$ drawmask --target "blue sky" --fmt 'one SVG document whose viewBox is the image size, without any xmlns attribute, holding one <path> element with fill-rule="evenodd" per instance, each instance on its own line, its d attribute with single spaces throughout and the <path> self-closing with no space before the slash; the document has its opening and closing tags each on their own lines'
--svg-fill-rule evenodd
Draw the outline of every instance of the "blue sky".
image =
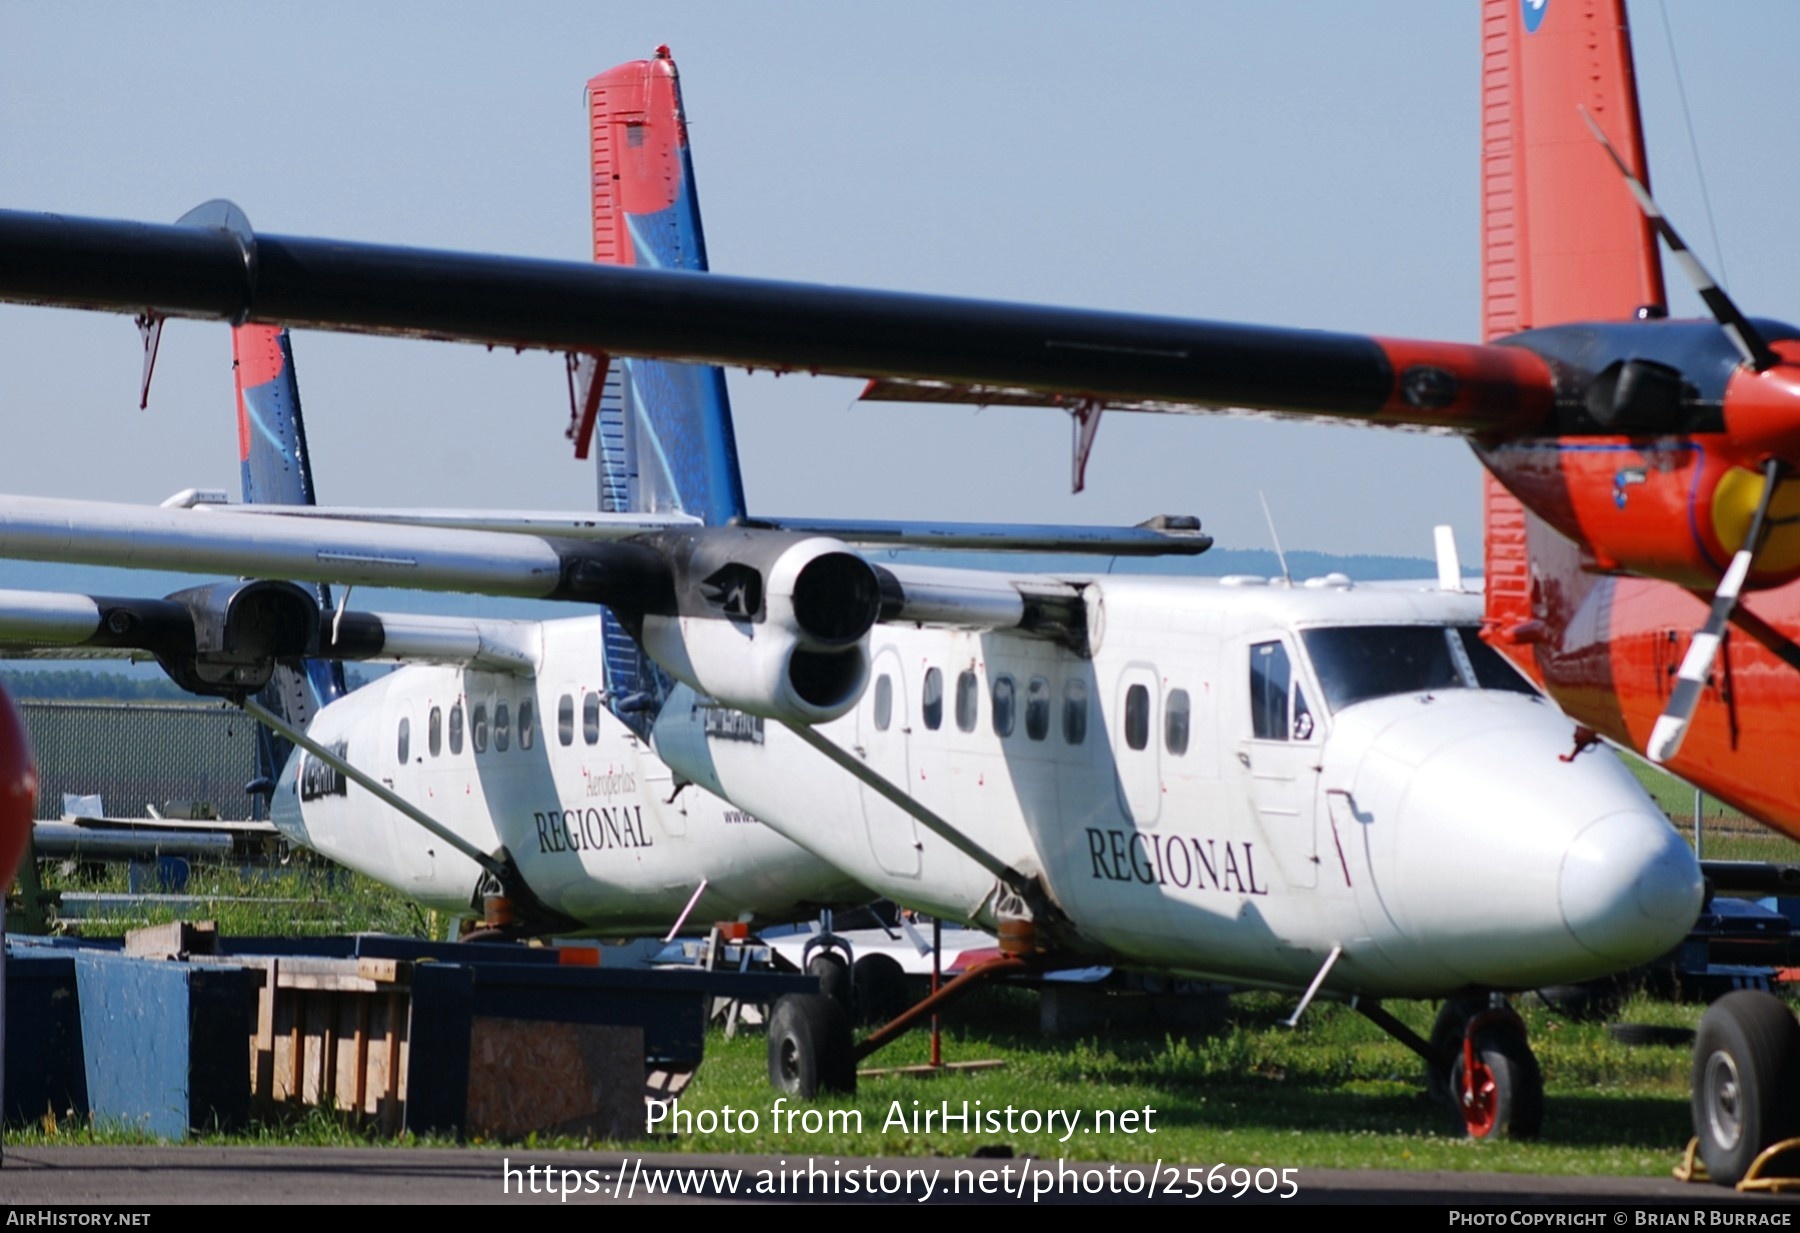
<svg viewBox="0 0 1800 1233">
<path fill-rule="evenodd" d="M 0 206 L 167 221 L 208 197 L 231 196 L 266 231 L 581 259 L 588 255 L 582 85 L 592 73 L 670 43 L 681 68 L 713 267 L 737 273 L 1400 335 L 1473 340 L 1477 329 L 1476 8 L 1436 0 L 1374 4 L 740 4 L 589 3 L 493 7 L 468 4 L 0 4 Z M 1428 555 L 1433 522 L 1455 523 L 1467 560 L 1478 556 L 1478 468 L 1460 442 L 1310 425 L 1114 416 L 1103 425 L 1086 495 L 1068 495 L 1068 424 L 1054 412 L 853 407 L 854 382 L 730 377 L 752 509 L 840 517 L 1134 522 L 1157 512 L 1196 512 L 1225 547 L 1268 546 L 1257 491 L 1266 492 L 1287 548 Z M 295 347 L 323 501 L 592 508 L 593 474 L 569 456 L 561 361 L 458 346 L 303 334 Z M 0 404 L 13 431 L 0 458 L 0 491 L 154 501 L 186 485 L 238 486 L 224 328 L 175 322 L 166 334 L 150 411 L 134 408 L 140 358 L 126 318 L 0 308 Z M 1668 3 L 1732 290 L 1751 313 L 1800 319 L 1793 223 L 1800 184 L 1791 57 L 1800 8 L 1777 3 Z M 1674 85 L 1660 4 L 1632 9 L 1655 185 L 1664 205 L 1707 261 L 1717 264 Z"/>
</svg>

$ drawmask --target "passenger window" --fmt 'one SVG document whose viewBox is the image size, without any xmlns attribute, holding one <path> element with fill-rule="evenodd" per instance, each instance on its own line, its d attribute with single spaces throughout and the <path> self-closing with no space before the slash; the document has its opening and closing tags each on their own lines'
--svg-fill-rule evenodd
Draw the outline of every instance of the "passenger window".
<svg viewBox="0 0 1800 1233">
<path fill-rule="evenodd" d="M 434 758 L 440 755 L 442 746 L 442 711 L 440 707 L 434 706 L 430 709 L 428 716 L 428 753 Z"/>
<path fill-rule="evenodd" d="M 521 750 L 529 750 L 533 747 L 535 736 L 534 718 L 534 704 L 529 698 L 520 702 L 518 710 L 518 742 Z"/>
<path fill-rule="evenodd" d="M 565 747 L 572 744 L 574 735 L 574 703 L 571 695 L 565 694 L 559 698 L 557 723 L 559 743 Z"/>
<path fill-rule="evenodd" d="M 397 750 L 398 762 L 403 765 L 409 761 L 410 753 L 410 723 L 408 718 L 402 717 L 399 722 Z"/>
<path fill-rule="evenodd" d="M 1273 642 L 1253 645 L 1250 650 L 1250 686 L 1254 739 L 1287 740 L 1289 736 L 1288 698 L 1291 675 L 1289 659 L 1282 643 Z"/>
<path fill-rule="evenodd" d="M 1072 746 L 1084 743 L 1087 727 L 1087 691 L 1085 683 L 1079 680 L 1070 680 L 1065 687 L 1065 702 L 1063 716 L 1063 733 L 1065 741 Z"/>
<path fill-rule="evenodd" d="M 1125 706 L 1124 727 L 1125 741 L 1130 750 L 1143 751 L 1148 745 L 1150 714 L 1150 702 L 1147 688 L 1139 683 L 1128 687 Z"/>
<path fill-rule="evenodd" d="M 997 737 L 1007 738 L 1012 734 L 1015 722 L 1015 700 L 1016 688 L 1014 680 L 1008 675 L 1003 675 L 995 680 L 992 690 L 992 728 Z"/>
<path fill-rule="evenodd" d="M 494 744 L 497 752 L 506 752 L 510 746 L 510 722 L 509 709 L 506 703 L 500 701 L 496 706 L 494 716 Z"/>
<path fill-rule="evenodd" d="M 592 691 L 584 694 L 583 705 L 583 736 L 585 743 L 591 746 L 599 742 L 601 702 L 600 696 Z"/>
<path fill-rule="evenodd" d="M 972 670 L 966 670 L 958 675 L 956 701 L 956 720 L 958 729 L 965 733 L 972 733 L 976 726 L 978 715 L 978 697 L 979 683 L 976 673 Z"/>
<path fill-rule="evenodd" d="M 884 672 L 877 679 L 874 696 L 874 726 L 879 731 L 886 731 L 890 726 L 892 717 L 893 695 L 893 687 L 891 677 Z"/>
<path fill-rule="evenodd" d="M 485 703 L 478 703 L 473 708 L 471 714 L 470 733 L 473 750 L 477 755 L 486 752 L 488 741 L 488 716 Z"/>
<path fill-rule="evenodd" d="M 449 742 L 451 755 L 460 755 L 463 747 L 464 716 L 462 704 L 459 700 L 451 709 L 449 719 Z"/>
<path fill-rule="evenodd" d="M 1050 688 L 1047 679 L 1041 676 L 1035 676 L 1029 681 L 1025 711 L 1025 727 L 1028 738 L 1033 741 L 1042 741 L 1046 739 L 1049 727 L 1050 705 Z"/>
<path fill-rule="evenodd" d="M 1189 745 L 1190 699 L 1186 690 L 1178 689 L 1170 691 L 1166 702 L 1165 717 L 1165 748 L 1169 754 L 1179 756 L 1185 754 Z"/>
<path fill-rule="evenodd" d="M 943 684 L 941 671 L 934 667 L 927 670 L 925 675 L 922 696 L 922 714 L 925 728 L 935 731 L 941 727 L 943 715 Z"/>
</svg>

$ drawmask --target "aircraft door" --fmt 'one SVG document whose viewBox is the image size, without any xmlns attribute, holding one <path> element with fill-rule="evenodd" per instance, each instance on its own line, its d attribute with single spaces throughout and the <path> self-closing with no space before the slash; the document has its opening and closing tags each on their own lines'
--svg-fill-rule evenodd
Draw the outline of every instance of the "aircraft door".
<svg viewBox="0 0 1800 1233">
<path fill-rule="evenodd" d="M 1250 702 L 1243 719 L 1249 728 L 1236 753 L 1249 802 L 1284 881 L 1297 889 L 1311 889 L 1318 883 L 1317 802 L 1321 736 L 1302 680 L 1286 641 L 1277 639 L 1250 644 L 1245 682 Z"/>
<path fill-rule="evenodd" d="M 1112 731 L 1108 734 L 1114 757 L 1121 807 L 1127 819 L 1140 828 L 1153 828 L 1160 817 L 1162 801 L 1159 754 L 1162 699 L 1158 674 L 1148 665 L 1133 665 L 1125 669 L 1118 680 Z"/>
<path fill-rule="evenodd" d="M 909 749 L 911 715 L 901 660 L 892 646 L 877 651 L 871 669 L 872 682 L 857 710 L 857 751 L 871 770 L 903 791 L 911 792 Z M 921 874 L 921 857 L 916 823 L 913 817 L 864 785 L 861 794 L 866 835 L 873 856 L 884 871 L 897 876 L 917 878 Z"/>
<path fill-rule="evenodd" d="M 415 700 L 403 691 L 392 690 L 384 707 L 376 746 L 379 753 L 379 779 L 383 785 L 409 801 L 419 802 L 422 792 L 425 734 Z M 387 828 L 395 865 L 409 885 L 428 886 L 436 881 L 435 849 L 440 843 L 411 821 L 396 816 Z"/>
</svg>

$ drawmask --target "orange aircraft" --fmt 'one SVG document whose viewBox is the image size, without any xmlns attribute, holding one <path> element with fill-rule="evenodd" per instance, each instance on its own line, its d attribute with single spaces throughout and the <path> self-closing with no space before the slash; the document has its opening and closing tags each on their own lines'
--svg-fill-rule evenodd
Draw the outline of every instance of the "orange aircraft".
<svg viewBox="0 0 1800 1233">
<path fill-rule="evenodd" d="M 1418 341 L 421 250 L 253 234 L 236 211 L 201 211 L 173 228 L 0 212 L 0 298 L 14 301 L 300 326 L 869 377 L 871 397 L 1058 406 L 1074 415 L 1077 482 L 1104 411 L 1253 410 L 1463 434 L 1488 469 L 1486 637 L 1594 735 L 1646 753 L 1696 785 L 1797 839 L 1800 835 L 1800 541 L 1800 329 L 1746 316 L 1702 269 L 1650 198 L 1623 0 L 1484 0 L 1482 88 L 1484 343 Z M 1744 1177 L 1766 1146 L 1800 1130 L 1800 1024 L 1770 995 L 1737 993 L 1715 1004 L 1703 1022 L 1695 1061 L 1695 1122 L 1707 1168 L 1724 1181 Z M 1669 320 L 1658 248 L 1659 235 L 1703 297 L 1712 319 Z"/>
</svg>

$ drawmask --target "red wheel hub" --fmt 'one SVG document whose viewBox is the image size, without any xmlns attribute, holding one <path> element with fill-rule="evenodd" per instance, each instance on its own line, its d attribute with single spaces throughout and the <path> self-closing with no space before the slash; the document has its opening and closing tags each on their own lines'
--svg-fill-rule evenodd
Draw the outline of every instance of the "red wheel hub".
<svg viewBox="0 0 1800 1233">
<path fill-rule="evenodd" d="M 1470 1136 L 1478 1139 L 1487 1137 L 1495 1130 L 1497 1115 L 1497 1083 L 1491 1069 L 1478 1057 L 1472 1034 L 1464 1039 L 1462 1083 L 1459 1095 L 1464 1123 Z"/>
</svg>

